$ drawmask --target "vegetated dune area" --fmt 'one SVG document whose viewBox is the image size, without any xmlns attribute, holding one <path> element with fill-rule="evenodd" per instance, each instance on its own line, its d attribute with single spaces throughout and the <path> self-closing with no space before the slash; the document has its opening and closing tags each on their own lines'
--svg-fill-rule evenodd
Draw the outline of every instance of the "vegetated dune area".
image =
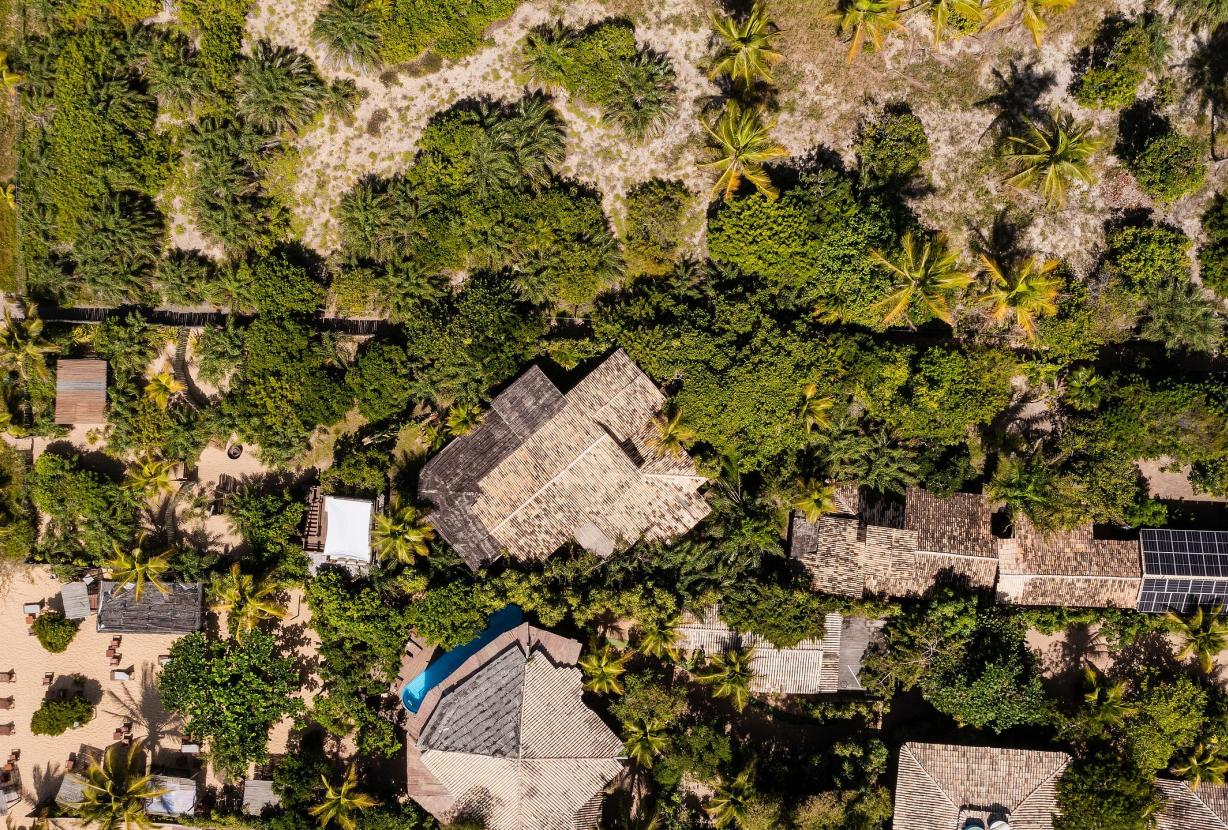
<svg viewBox="0 0 1228 830">
<path fill-rule="evenodd" d="M 156 824 L 264 830 L 699 830 L 1228 830 L 1228 361 L 1228 4 L 1223 0 L 583 0 L 0 0 L 0 641 L 0 812 L 13 828 L 141 829 Z"/>
</svg>

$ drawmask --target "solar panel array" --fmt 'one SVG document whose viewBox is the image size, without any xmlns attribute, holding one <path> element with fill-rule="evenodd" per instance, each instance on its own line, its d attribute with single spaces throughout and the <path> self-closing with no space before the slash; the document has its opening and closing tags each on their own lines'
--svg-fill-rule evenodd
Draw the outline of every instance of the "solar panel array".
<svg viewBox="0 0 1228 830">
<path fill-rule="evenodd" d="M 1196 608 L 1221 604 L 1228 605 L 1228 580 L 1212 579 L 1145 578 L 1136 609 L 1143 612 L 1162 613 L 1171 610 L 1181 613 L 1186 613 Z"/>
<path fill-rule="evenodd" d="M 1145 576 L 1228 578 L 1228 532 L 1222 531 L 1144 529 L 1139 532 Z"/>
</svg>

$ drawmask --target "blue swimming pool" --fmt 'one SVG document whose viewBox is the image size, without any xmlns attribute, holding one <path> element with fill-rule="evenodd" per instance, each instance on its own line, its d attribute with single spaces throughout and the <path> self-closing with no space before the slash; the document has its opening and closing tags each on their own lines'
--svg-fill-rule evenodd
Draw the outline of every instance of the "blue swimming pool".
<svg viewBox="0 0 1228 830">
<path fill-rule="evenodd" d="M 500 635 L 523 623 L 523 614 L 520 608 L 514 605 L 509 605 L 491 615 L 483 632 L 472 641 L 449 651 L 436 658 L 427 668 L 408 682 L 401 691 L 401 701 L 409 712 L 416 713 L 425 697 L 434 687 L 444 680 L 470 657 Z"/>
</svg>

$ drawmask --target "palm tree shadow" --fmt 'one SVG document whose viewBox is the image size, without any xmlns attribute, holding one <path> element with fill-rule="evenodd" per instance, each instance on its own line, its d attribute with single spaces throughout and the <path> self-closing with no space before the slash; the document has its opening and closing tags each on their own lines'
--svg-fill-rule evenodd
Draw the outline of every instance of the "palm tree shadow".
<svg viewBox="0 0 1228 830">
<path fill-rule="evenodd" d="M 32 771 L 32 788 L 37 806 L 51 803 L 59 791 L 65 772 L 62 765 L 49 761 L 44 767 L 35 767 Z"/>
<path fill-rule="evenodd" d="M 314 691 L 320 687 L 316 677 L 320 662 L 318 655 L 308 655 L 303 651 L 311 645 L 307 622 L 302 622 L 291 625 L 282 625 L 277 628 L 278 644 L 283 654 L 290 656 L 293 660 L 295 669 L 298 673 L 300 686 L 305 691 Z"/>
<path fill-rule="evenodd" d="M 147 664 L 142 667 L 137 684 L 123 684 L 118 691 L 111 690 L 107 692 L 107 714 L 133 722 L 135 732 L 138 725 L 146 737 L 146 745 L 152 752 L 158 749 L 167 749 L 162 745 L 167 739 L 181 737 L 182 720 L 165 708 L 160 699 L 153 667 Z M 138 688 L 137 694 L 131 690 L 134 685 Z"/>
<path fill-rule="evenodd" d="M 973 106 L 996 109 L 997 113 L 981 137 L 1011 134 L 1022 130 L 1028 120 L 1041 120 L 1045 115 L 1045 110 L 1040 104 L 1040 98 L 1057 84 L 1054 72 L 1039 70 L 1036 61 L 1030 61 L 1025 64 L 1012 60 L 1005 71 L 995 67 L 993 74 L 997 90 L 992 95 L 975 102 Z"/>
</svg>

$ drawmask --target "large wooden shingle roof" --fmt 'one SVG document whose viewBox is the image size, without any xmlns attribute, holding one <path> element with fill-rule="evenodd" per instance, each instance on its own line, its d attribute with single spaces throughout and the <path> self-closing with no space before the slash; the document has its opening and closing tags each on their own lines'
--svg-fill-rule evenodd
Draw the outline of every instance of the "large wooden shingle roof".
<svg viewBox="0 0 1228 830">
<path fill-rule="evenodd" d="M 1072 759 L 1066 753 L 989 747 L 907 743 L 900 750 L 892 830 L 962 830 L 961 818 L 972 817 L 986 818 L 989 814 L 1006 815 L 1012 830 L 1052 830 L 1056 801 L 1056 783 Z"/>
<path fill-rule="evenodd" d="M 101 424 L 105 422 L 105 415 L 107 380 L 107 364 L 105 360 L 91 359 L 60 359 L 56 367 L 56 398 L 54 419 L 57 424 Z"/>
<path fill-rule="evenodd" d="M 115 582 L 104 581 L 101 586 L 96 630 L 118 633 L 190 633 L 200 630 L 202 624 L 203 606 L 202 586 L 198 583 L 167 583 L 165 594 L 152 585 L 146 585 L 138 602 L 131 584 L 115 592 Z"/>
<path fill-rule="evenodd" d="M 1155 830 L 1228 830 L 1228 786 L 1202 783 L 1197 790 L 1192 790 L 1186 782 L 1167 779 L 1156 779 L 1156 786 L 1160 794 L 1160 807 L 1155 817 Z"/>
<path fill-rule="evenodd" d="M 685 453 L 677 456 L 663 454 L 653 447 L 654 417 L 665 401 L 649 378 L 620 349 L 564 394 L 535 366 L 495 398 L 482 426 L 455 440 L 429 461 L 420 475 L 419 494 L 436 507 L 429 520 L 473 569 L 506 553 L 520 560 L 541 560 L 572 540 L 601 555 L 636 541 L 666 539 L 689 531 L 710 509 L 698 491 L 704 482 Z"/>
</svg>

